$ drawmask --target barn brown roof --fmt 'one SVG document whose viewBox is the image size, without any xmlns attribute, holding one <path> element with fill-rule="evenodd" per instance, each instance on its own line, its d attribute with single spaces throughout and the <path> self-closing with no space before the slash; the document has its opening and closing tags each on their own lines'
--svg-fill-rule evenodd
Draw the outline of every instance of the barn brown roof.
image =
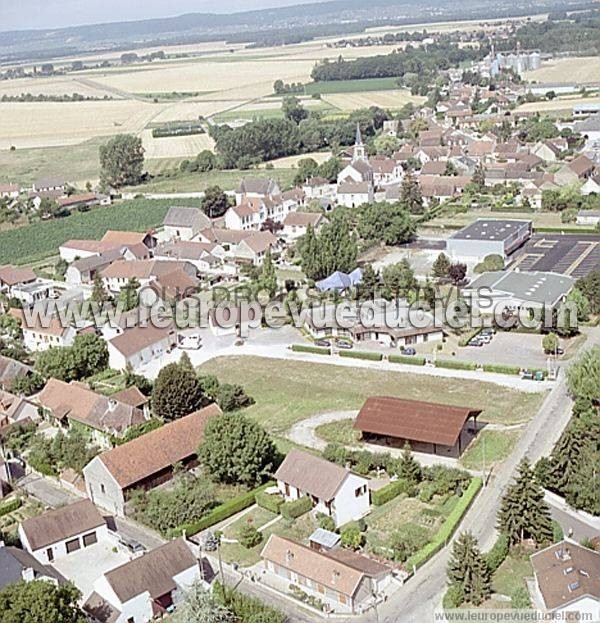
<svg viewBox="0 0 600 623">
<path fill-rule="evenodd" d="M 204 428 L 211 417 L 219 415 L 221 411 L 215 403 L 198 411 L 174 421 L 102 454 L 97 457 L 105 466 L 120 487 L 124 489 L 134 485 L 175 464 L 195 455 L 198 447 L 203 439 Z"/>
<path fill-rule="evenodd" d="M 354 428 L 366 432 L 390 436 L 413 441 L 451 446 L 455 446 L 461 431 L 468 418 L 480 414 L 481 410 L 468 407 L 453 406 L 381 396 L 368 398 L 355 420 Z"/>
</svg>

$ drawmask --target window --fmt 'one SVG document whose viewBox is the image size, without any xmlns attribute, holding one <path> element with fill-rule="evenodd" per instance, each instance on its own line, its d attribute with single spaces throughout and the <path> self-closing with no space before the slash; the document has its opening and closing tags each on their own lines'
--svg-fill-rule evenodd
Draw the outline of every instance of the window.
<svg viewBox="0 0 600 623">
<path fill-rule="evenodd" d="M 103 493 L 104 495 L 105 491 L 105 487 L 104 484 L 100 484 L 100 489 L 102 494 Z"/>
<path fill-rule="evenodd" d="M 367 485 L 363 485 L 355 490 L 355 497 L 360 497 L 365 494 L 367 489 Z"/>
<path fill-rule="evenodd" d="M 52 562 L 54 560 L 53 549 L 51 548 L 47 548 L 46 552 L 48 560 L 48 561 Z"/>
</svg>

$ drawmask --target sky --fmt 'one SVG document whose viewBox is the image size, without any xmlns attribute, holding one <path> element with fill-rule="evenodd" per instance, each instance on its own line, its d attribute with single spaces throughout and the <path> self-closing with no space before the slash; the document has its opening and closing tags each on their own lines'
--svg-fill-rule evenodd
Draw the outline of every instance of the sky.
<svg viewBox="0 0 600 623">
<path fill-rule="evenodd" d="M 105 22 L 136 20 L 173 16 L 193 12 L 204 12 L 225 13 L 256 9 L 303 4 L 321 0 L 171 0 L 167 2 L 163 0 L 0 0 L 0 31 L 11 30 L 53 28 Z"/>
</svg>

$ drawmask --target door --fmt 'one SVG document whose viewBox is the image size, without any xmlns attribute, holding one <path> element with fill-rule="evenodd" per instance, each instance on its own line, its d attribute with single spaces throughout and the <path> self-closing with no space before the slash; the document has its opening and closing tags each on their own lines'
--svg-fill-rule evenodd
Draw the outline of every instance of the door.
<svg viewBox="0 0 600 623">
<path fill-rule="evenodd" d="M 66 542 L 66 549 L 67 553 L 71 553 L 80 549 L 80 543 L 78 538 Z"/>
<path fill-rule="evenodd" d="M 54 559 L 53 550 L 52 548 L 48 548 L 46 551 L 47 557 L 49 562 L 52 562 Z"/>
<path fill-rule="evenodd" d="M 88 547 L 96 543 L 97 543 L 97 536 L 95 532 L 93 532 L 83 536 L 83 545 L 84 547 Z"/>
</svg>

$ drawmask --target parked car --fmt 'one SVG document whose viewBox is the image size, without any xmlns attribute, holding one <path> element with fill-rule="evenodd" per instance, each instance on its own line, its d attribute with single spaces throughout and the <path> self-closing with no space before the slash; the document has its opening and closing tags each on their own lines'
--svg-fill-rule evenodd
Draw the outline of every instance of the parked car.
<svg viewBox="0 0 600 623">
<path fill-rule="evenodd" d="M 331 347 L 331 342 L 327 340 L 317 340 L 314 342 L 315 346 L 322 347 L 327 347 L 327 348 Z"/>
<path fill-rule="evenodd" d="M 350 342 L 342 340 L 338 340 L 336 343 L 337 348 L 342 349 L 344 349 L 348 350 L 353 348 L 353 344 Z"/>
<path fill-rule="evenodd" d="M 412 356 L 416 355 L 416 351 L 414 348 L 410 347 L 404 349 L 403 354 L 408 356 Z"/>
<path fill-rule="evenodd" d="M 147 549 L 143 545 L 136 541 L 122 536 L 119 540 L 119 543 L 133 553 L 142 553 Z"/>
<path fill-rule="evenodd" d="M 468 342 L 468 346 L 479 347 L 483 346 L 483 342 L 481 340 L 474 338 Z"/>
</svg>

